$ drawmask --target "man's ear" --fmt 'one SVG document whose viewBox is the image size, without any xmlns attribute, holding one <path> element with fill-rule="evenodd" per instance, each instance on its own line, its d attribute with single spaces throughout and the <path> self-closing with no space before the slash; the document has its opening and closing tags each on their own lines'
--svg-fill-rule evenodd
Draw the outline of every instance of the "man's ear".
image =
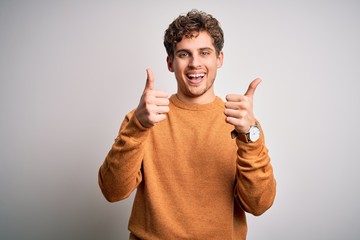
<svg viewBox="0 0 360 240">
<path fill-rule="evenodd" d="M 174 72 L 173 67 L 172 61 L 170 57 L 168 55 L 166 60 L 167 62 L 168 69 L 170 72 Z"/>
<path fill-rule="evenodd" d="M 217 57 L 217 68 L 221 68 L 222 67 L 224 55 L 223 51 L 220 51 L 218 56 Z"/>
</svg>

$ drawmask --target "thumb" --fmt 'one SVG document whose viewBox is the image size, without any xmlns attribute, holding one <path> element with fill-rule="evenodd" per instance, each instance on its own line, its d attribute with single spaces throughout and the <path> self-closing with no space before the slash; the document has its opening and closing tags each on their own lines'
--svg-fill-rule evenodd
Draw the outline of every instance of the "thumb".
<svg viewBox="0 0 360 240">
<path fill-rule="evenodd" d="M 248 88 L 245 94 L 243 95 L 247 96 L 251 96 L 251 98 L 254 94 L 257 87 L 260 83 L 262 80 L 259 78 L 257 78 L 250 83 Z"/>
<path fill-rule="evenodd" d="M 149 90 L 153 90 L 154 88 L 154 77 L 151 69 L 146 69 L 147 74 L 147 78 L 145 87 L 144 91 Z"/>
</svg>

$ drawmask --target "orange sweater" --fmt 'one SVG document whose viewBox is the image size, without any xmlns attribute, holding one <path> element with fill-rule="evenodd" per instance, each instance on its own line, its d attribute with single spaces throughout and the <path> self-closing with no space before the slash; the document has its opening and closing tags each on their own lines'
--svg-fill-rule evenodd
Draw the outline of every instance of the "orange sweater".
<svg viewBox="0 0 360 240">
<path fill-rule="evenodd" d="M 276 185 L 268 152 L 264 144 L 264 135 L 255 143 L 247 143 L 230 137 L 233 126 L 225 122 L 224 103 L 219 97 L 209 104 L 201 105 L 188 104 L 180 101 L 174 94 L 170 99 L 170 111 L 166 119 L 149 129 L 144 128 L 138 121 L 132 111 L 126 117 L 121 126 L 119 134 L 99 171 L 99 185 L 106 199 L 112 202 L 126 198 L 137 188 L 131 216 L 129 222 L 129 230 L 137 237 L 141 239 L 245 239 L 247 230 L 245 211 L 259 216 L 272 205 L 275 195 Z"/>
</svg>

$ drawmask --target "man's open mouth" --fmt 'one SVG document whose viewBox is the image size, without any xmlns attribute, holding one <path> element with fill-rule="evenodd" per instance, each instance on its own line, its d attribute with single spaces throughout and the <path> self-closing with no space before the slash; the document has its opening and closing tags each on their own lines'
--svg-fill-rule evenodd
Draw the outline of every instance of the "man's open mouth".
<svg viewBox="0 0 360 240">
<path fill-rule="evenodd" d="M 205 73 L 197 73 L 195 74 L 188 74 L 186 75 L 191 82 L 197 83 L 201 81 L 204 77 L 205 75 Z"/>
</svg>

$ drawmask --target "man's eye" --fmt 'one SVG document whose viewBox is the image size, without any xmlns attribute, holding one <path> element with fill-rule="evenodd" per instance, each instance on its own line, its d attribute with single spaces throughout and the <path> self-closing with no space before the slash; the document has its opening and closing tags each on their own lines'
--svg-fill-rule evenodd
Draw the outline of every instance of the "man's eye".
<svg viewBox="0 0 360 240">
<path fill-rule="evenodd" d="M 187 57 L 190 55 L 187 53 L 180 53 L 178 56 L 181 58 Z"/>
<path fill-rule="evenodd" d="M 208 52 L 201 52 L 201 55 L 205 56 L 211 54 Z"/>
</svg>

